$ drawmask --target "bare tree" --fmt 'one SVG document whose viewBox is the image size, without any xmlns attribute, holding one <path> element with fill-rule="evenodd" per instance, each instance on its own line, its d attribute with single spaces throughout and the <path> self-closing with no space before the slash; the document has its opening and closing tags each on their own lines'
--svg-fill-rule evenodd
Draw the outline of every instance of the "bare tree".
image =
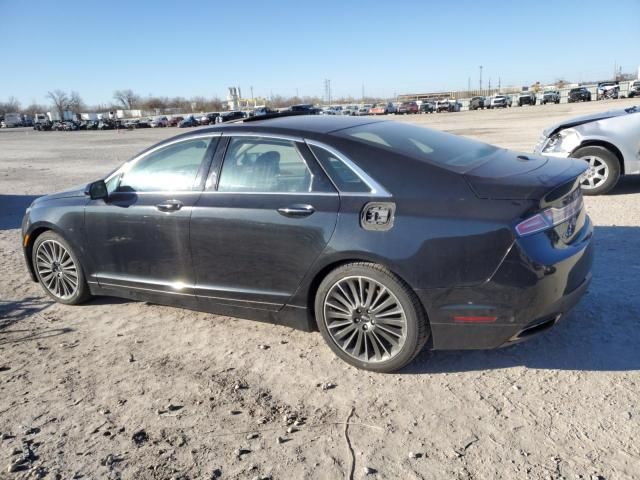
<svg viewBox="0 0 640 480">
<path fill-rule="evenodd" d="M 47 107 L 43 105 L 33 102 L 23 110 L 23 114 L 24 113 L 33 117 L 34 117 L 36 113 L 43 113 L 47 111 Z"/>
<path fill-rule="evenodd" d="M 52 102 L 54 107 L 57 111 L 60 117 L 62 119 L 64 115 L 64 111 L 68 110 L 69 104 L 70 99 L 66 92 L 59 90 L 49 91 L 47 96 Z"/>
<path fill-rule="evenodd" d="M 0 102 L 0 115 L 4 115 L 7 113 L 15 113 L 20 111 L 20 102 L 14 97 L 10 97 L 6 102 Z"/>
<path fill-rule="evenodd" d="M 77 91 L 72 91 L 69 98 L 68 103 L 67 109 L 77 114 L 78 114 L 82 111 L 84 107 L 84 103 Z"/>
<path fill-rule="evenodd" d="M 130 110 L 136 108 L 136 107 L 140 100 L 140 96 L 134 92 L 130 89 L 123 90 L 116 90 L 113 95 L 113 98 L 125 109 Z"/>
</svg>

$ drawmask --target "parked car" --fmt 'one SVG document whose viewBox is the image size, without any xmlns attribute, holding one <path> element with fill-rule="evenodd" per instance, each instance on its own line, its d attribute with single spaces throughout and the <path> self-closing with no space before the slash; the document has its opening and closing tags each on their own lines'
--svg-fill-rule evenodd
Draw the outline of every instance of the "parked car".
<svg viewBox="0 0 640 480">
<path fill-rule="evenodd" d="M 217 123 L 223 123 L 228 121 L 237 120 L 244 118 L 245 118 L 244 113 L 240 111 L 231 111 L 227 112 L 224 112 L 219 115 L 216 120 Z"/>
<path fill-rule="evenodd" d="M 488 107 L 488 103 L 485 97 L 483 96 L 475 96 L 470 100 L 469 109 L 470 110 L 485 109 L 483 108 Z"/>
<path fill-rule="evenodd" d="M 636 96 L 640 96 L 640 80 L 631 83 L 629 87 L 628 98 L 632 98 Z"/>
<path fill-rule="evenodd" d="M 169 121 L 167 117 L 165 116 L 157 116 L 150 122 L 150 126 L 153 128 L 161 128 L 166 127 L 169 125 Z"/>
<path fill-rule="evenodd" d="M 399 114 L 416 114 L 420 112 L 418 105 L 415 101 L 409 101 L 405 102 L 402 102 L 397 112 Z"/>
<path fill-rule="evenodd" d="M 168 122 L 168 126 L 170 127 L 174 127 L 178 126 L 180 122 L 185 118 L 181 116 L 173 116 L 169 118 Z"/>
<path fill-rule="evenodd" d="M 620 87 L 618 82 L 600 82 L 597 87 L 597 98 L 598 100 L 606 98 L 619 98 L 619 91 Z"/>
<path fill-rule="evenodd" d="M 249 116 L 253 117 L 254 116 L 261 116 L 270 115 L 278 113 L 277 111 L 265 106 L 261 107 L 257 107 L 253 109 L 254 110 L 249 113 Z M 213 123 L 215 122 L 210 122 Z"/>
<path fill-rule="evenodd" d="M 289 107 L 289 111 L 299 113 L 309 114 L 313 115 L 317 115 L 321 113 L 321 109 L 315 107 L 311 104 L 301 104 L 297 105 L 293 105 Z"/>
<path fill-rule="evenodd" d="M 386 115 L 392 113 L 396 113 L 395 108 L 391 102 L 380 102 L 373 105 L 370 110 L 368 114 L 375 115 Z"/>
<path fill-rule="evenodd" d="M 140 118 L 137 123 L 136 128 L 151 128 L 151 125 L 152 119 L 148 118 Z"/>
<path fill-rule="evenodd" d="M 568 102 L 570 103 L 582 101 L 591 101 L 591 94 L 589 90 L 584 87 L 577 87 L 579 88 L 574 88 L 569 91 L 568 98 Z"/>
<path fill-rule="evenodd" d="M 420 113 L 434 113 L 435 111 L 435 105 L 434 103 L 429 101 L 425 102 L 423 100 L 423 102 L 420 106 Z"/>
<path fill-rule="evenodd" d="M 336 115 L 341 114 L 341 110 L 339 113 L 334 107 L 330 106 L 329 106 L 322 108 L 320 114 L 327 115 Z"/>
<path fill-rule="evenodd" d="M 524 105 L 535 105 L 537 100 L 536 94 L 534 91 L 528 90 L 526 91 L 522 91 L 518 96 L 518 104 L 521 108 Z"/>
<path fill-rule="evenodd" d="M 47 118 L 45 119 L 34 123 L 33 129 L 39 131 L 48 131 L 52 130 L 53 123 Z"/>
<path fill-rule="evenodd" d="M 506 108 L 512 106 L 512 98 L 508 95 L 497 95 L 491 98 L 489 109 L 496 108 Z"/>
<path fill-rule="evenodd" d="M 615 187 L 622 175 L 633 175 L 640 174 L 640 134 L 640 107 L 634 106 L 629 108 L 587 115 L 563 121 L 545 130 L 535 149 L 536 153 L 552 157 L 565 158 L 569 157 L 581 159 L 588 164 L 588 169 L 581 178 L 582 191 L 587 195 L 597 195 L 606 193 Z"/>
<path fill-rule="evenodd" d="M 370 114 L 370 110 L 372 106 L 372 104 L 365 104 L 361 106 L 360 106 L 358 110 L 358 115 L 363 116 L 369 115 Z"/>
<path fill-rule="evenodd" d="M 353 116 L 358 115 L 358 113 L 359 107 L 356 105 L 349 105 L 343 109 L 343 115 L 349 115 Z"/>
<path fill-rule="evenodd" d="M 197 119 L 196 119 L 194 115 L 190 115 L 181 121 L 178 125 L 179 128 L 195 127 L 199 125 L 199 123 Z"/>
<path fill-rule="evenodd" d="M 97 130 L 99 122 L 96 120 L 88 120 L 84 123 L 86 123 L 85 129 L 88 130 Z"/>
<path fill-rule="evenodd" d="M 556 90 L 547 90 L 543 92 L 542 104 L 552 103 L 559 104 L 560 102 L 560 92 Z"/>
<path fill-rule="evenodd" d="M 271 321 L 308 330 L 318 329 L 332 352 L 353 366 L 388 373 L 407 365 L 427 344 L 434 349 L 480 349 L 500 347 L 534 337 L 562 319 L 585 293 L 591 279 L 593 226 L 585 211 L 577 180 L 587 167 L 577 159 L 555 160 L 532 156 L 524 163 L 517 153 L 461 137 L 404 123 L 321 116 L 303 120 L 293 117 L 206 128 L 169 139 L 147 149 L 109 175 L 76 190 L 39 197 L 26 209 L 20 241 L 30 275 L 54 301 L 78 305 L 94 295 L 108 295 L 204 310 L 218 314 Z M 224 195 L 193 195 L 202 191 L 219 192 Z M 218 182 L 205 181 L 215 171 Z"/>
</svg>

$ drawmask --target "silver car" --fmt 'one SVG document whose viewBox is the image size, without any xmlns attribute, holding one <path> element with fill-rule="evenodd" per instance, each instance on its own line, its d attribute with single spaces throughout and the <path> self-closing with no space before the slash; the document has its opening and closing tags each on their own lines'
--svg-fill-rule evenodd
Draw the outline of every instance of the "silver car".
<svg viewBox="0 0 640 480">
<path fill-rule="evenodd" d="M 640 174 L 640 105 L 628 108 L 583 116 L 561 122 L 545 130 L 542 137 L 535 148 L 535 153 L 547 156 L 580 158 L 589 163 L 589 169 L 583 174 L 582 181 L 583 194 L 598 195 L 610 191 L 617 183 L 621 175 Z"/>
</svg>

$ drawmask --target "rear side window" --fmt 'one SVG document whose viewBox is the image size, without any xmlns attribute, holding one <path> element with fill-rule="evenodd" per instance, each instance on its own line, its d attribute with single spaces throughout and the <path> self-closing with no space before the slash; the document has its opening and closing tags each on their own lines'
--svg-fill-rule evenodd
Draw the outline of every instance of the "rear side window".
<svg viewBox="0 0 640 480">
<path fill-rule="evenodd" d="M 312 175 L 293 142 L 285 140 L 270 139 L 255 137 L 234 137 L 229 143 L 223 164 L 218 190 L 230 192 L 268 192 L 281 193 L 292 192 L 301 193 L 311 191 Z"/>
<path fill-rule="evenodd" d="M 465 172 L 478 165 L 485 162 L 487 157 L 499 150 L 497 147 L 460 136 L 450 134 L 408 124 L 382 121 L 345 129 L 334 133 L 336 135 L 411 157 L 418 160 L 434 164 L 458 172 Z"/>
<path fill-rule="evenodd" d="M 337 187 L 342 192 L 353 192 L 358 193 L 365 192 L 367 193 L 371 191 L 368 185 L 340 159 L 335 155 L 323 148 L 312 145 L 309 146 L 311 150 Z"/>
</svg>

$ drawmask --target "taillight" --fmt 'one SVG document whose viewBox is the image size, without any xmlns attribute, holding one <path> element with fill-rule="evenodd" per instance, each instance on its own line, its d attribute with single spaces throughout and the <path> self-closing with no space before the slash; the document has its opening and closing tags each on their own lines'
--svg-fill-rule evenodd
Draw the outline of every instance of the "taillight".
<svg viewBox="0 0 640 480">
<path fill-rule="evenodd" d="M 583 199 L 580 189 L 577 189 L 576 193 L 573 194 L 570 202 L 559 208 L 553 207 L 547 209 L 523 221 L 516 225 L 515 230 L 519 236 L 526 236 L 554 227 L 564 222 L 577 215 L 583 209 Z"/>
</svg>

